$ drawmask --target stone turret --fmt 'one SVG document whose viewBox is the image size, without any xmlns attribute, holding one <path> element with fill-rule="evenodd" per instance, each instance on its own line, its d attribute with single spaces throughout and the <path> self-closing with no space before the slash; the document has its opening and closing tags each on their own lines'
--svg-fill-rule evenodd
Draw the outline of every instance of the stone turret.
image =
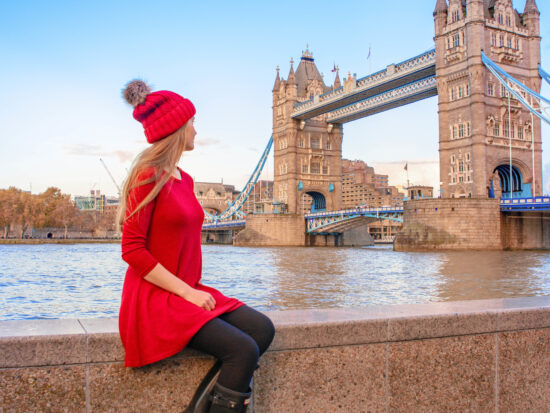
<svg viewBox="0 0 550 413">
<path fill-rule="evenodd" d="M 528 29 L 531 36 L 539 37 L 540 33 L 540 13 L 536 4 L 535 0 L 527 0 L 525 6 L 524 12 L 522 18 L 523 16 L 523 23 Z"/>
<path fill-rule="evenodd" d="M 287 84 L 290 85 L 296 85 L 296 80 L 295 73 L 293 67 L 294 60 L 291 58 L 290 63 L 290 69 L 289 74 L 287 78 Z"/>
<path fill-rule="evenodd" d="M 442 33 L 446 25 L 447 21 L 447 15 L 448 9 L 446 0 L 437 0 L 436 6 L 433 14 L 434 16 L 435 32 L 436 36 Z"/>
<path fill-rule="evenodd" d="M 434 12 L 433 11 L 434 16 L 440 13 L 447 13 L 447 4 L 446 0 L 437 0 L 437 1 Z"/>
<path fill-rule="evenodd" d="M 537 13 L 539 16 L 540 14 L 535 0 L 527 0 L 525 5 L 524 14 L 529 13 Z"/>
<path fill-rule="evenodd" d="M 295 73 L 293 67 L 293 60 L 291 57 L 290 64 L 290 69 L 288 77 L 286 81 L 286 96 L 288 100 L 296 101 L 298 95 L 297 90 L 297 86 Z M 292 108 L 292 107 L 290 107 L 288 112 L 289 114 Z"/>
<path fill-rule="evenodd" d="M 333 90 L 335 90 L 341 87 L 341 83 L 339 77 L 339 69 L 340 68 L 336 67 L 336 75 L 335 80 L 333 86 Z"/>
<path fill-rule="evenodd" d="M 275 92 L 279 91 L 281 80 L 280 82 L 279 71 L 279 66 L 277 66 L 276 71 L 277 73 L 273 89 L 272 91 Z"/>
<path fill-rule="evenodd" d="M 483 22 L 486 17 L 486 2 L 483 0 L 467 0 L 466 11 L 467 11 L 467 15 L 470 20 L 474 20 Z"/>
</svg>

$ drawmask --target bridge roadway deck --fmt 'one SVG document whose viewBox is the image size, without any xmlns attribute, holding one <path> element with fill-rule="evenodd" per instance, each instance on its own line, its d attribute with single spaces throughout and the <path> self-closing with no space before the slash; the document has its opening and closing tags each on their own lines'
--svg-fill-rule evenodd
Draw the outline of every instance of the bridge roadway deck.
<svg viewBox="0 0 550 413">
<path fill-rule="evenodd" d="M 501 199 L 501 212 L 514 211 L 550 211 L 550 196 L 541 196 L 543 197 L 525 198 L 521 198 Z"/>
</svg>

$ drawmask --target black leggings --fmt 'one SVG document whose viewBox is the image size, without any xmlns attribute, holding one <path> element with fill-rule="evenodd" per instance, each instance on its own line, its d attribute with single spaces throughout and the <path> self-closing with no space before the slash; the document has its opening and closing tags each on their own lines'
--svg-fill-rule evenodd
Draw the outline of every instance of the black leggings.
<svg viewBox="0 0 550 413">
<path fill-rule="evenodd" d="M 221 315 L 205 324 L 195 335 L 189 343 L 189 347 L 193 348 L 212 355 L 222 361 L 218 383 L 223 386 L 239 392 L 247 392 L 249 384 L 260 357 L 270 345 L 275 333 L 273 325 L 269 317 L 245 305 L 233 311 Z"/>
</svg>

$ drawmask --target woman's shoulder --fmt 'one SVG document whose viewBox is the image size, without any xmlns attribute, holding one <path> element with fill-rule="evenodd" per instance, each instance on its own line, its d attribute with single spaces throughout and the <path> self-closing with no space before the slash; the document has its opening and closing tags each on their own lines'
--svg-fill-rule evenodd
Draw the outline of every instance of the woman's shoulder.
<svg viewBox="0 0 550 413">
<path fill-rule="evenodd" d="M 194 185 L 193 178 L 187 173 L 180 168 L 178 166 L 179 172 L 180 170 L 181 178 L 182 182 L 186 182 L 191 184 L 192 186 Z"/>
</svg>

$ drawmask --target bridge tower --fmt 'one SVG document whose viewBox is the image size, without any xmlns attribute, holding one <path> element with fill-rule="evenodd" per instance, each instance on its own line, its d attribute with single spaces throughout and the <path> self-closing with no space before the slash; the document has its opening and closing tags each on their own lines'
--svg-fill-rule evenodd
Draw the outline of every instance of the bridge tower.
<svg viewBox="0 0 550 413">
<path fill-rule="evenodd" d="M 540 93 L 541 79 L 538 73 L 538 66 L 541 60 L 539 26 L 539 13 L 535 0 L 526 0 L 524 12 L 520 13 L 514 9 L 512 0 L 448 0 L 437 0 L 434 12 L 437 80 L 439 107 L 439 132 L 440 178 L 443 197 L 487 197 L 492 186 L 496 197 L 523 197 L 542 195 L 541 121 L 535 116 L 533 122 L 529 111 L 515 99 L 508 99 L 508 93 L 482 64 L 481 51 L 511 75 L 533 90 Z M 510 145 L 511 146 L 512 170 L 510 174 Z"/>
<path fill-rule="evenodd" d="M 295 214 L 303 214 L 305 210 L 336 210 L 341 208 L 341 162 L 343 129 L 342 125 L 330 124 L 326 122 L 326 114 L 303 121 L 292 119 L 291 114 L 295 104 L 312 98 L 317 99 L 320 95 L 341 86 L 337 72 L 334 86 L 326 86 L 323 79 L 316 66 L 312 55 L 306 47 L 295 73 L 292 59 L 287 80 L 279 78 L 279 67 L 273 89 L 273 136 L 274 158 L 274 199 L 287 205 L 288 212 Z"/>
</svg>

